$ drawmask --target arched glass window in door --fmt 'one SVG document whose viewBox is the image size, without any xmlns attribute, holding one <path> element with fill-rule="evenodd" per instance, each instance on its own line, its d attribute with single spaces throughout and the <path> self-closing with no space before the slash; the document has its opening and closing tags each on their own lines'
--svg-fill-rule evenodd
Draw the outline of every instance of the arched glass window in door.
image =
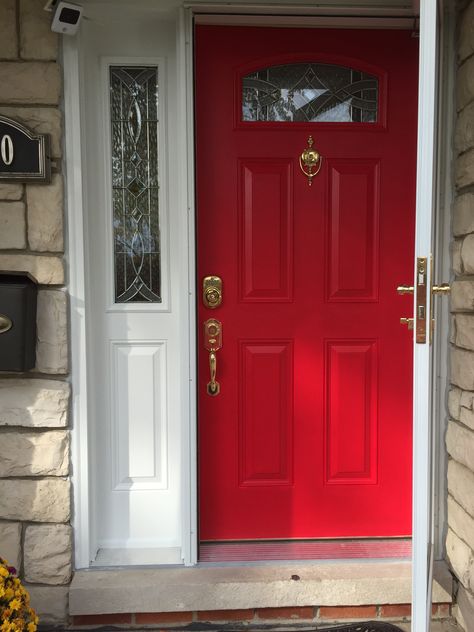
<svg viewBox="0 0 474 632">
<path fill-rule="evenodd" d="M 272 66 L 250 73 L 242 78 L 242 121 L 305 122 L 356 122 L 377 123 L 379 84 L 376 76 L 348 67 L 338 65 L 321 63 L 293 63 L 284 65 Z"/>
</svg>

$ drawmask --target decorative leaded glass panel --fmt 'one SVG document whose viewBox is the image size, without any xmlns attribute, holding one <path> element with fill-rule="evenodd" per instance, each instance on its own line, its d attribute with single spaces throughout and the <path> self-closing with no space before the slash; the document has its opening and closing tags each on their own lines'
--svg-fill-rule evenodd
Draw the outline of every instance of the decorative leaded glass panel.
<svg viewBox="0 0 474 632">
<path fill-rule="evenodd" d="M 256 71 L 244 77 L 242 81 L 242 121 L 309 122 L 376 122 L 378 105 L 378 80 L 375 76 L 346 67 L 336 65 L 319 63 L 294 63 L 286 65 L 275 66 Z"/>
<path fill-rule="evenodd" d="M 158 163 L 158 67 L 114 66 L 110 68 L 110 99 L 111 121 L 114 251 L 115 302 L 161 302 L 161 289 Z"/>
</svg>

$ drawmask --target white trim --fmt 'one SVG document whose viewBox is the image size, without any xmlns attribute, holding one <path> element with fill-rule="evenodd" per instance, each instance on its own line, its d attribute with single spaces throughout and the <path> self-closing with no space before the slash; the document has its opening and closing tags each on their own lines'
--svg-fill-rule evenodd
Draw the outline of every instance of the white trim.
<svg viewBox="0 0 474 632">
<path fill-rule="evenodd" d="M 188 566 L 198 564 L 198 517 L 197 464 L 197 365 L 196 332 L 197 321 L 196 308 L 195 218 L 194 127 L 194 85 L 193 62 L 193 16 L 190 10 L 181 9 L 179 13 L 177 40 L 178 103 L 179 154 L 188 158 L 183 163 L 183 178 L 187 183 L 187 188 L 181 190 L 180 206 L 186 209 L 187 223 L 186 230 L 187 240 L 187 253 L 188 303 L 187 307 L 188 327 L 188 376 L 188 400 L 183 407 L 183 411 L 187 411 L 187 419 L 183 419 L 182 447 L 183 463 L 183 536 L 182 543 L 184 564 Z"/>
<path fill-rule="evenodd" d="M 311 6 L 307 4 L 294 5 L 290 4 L 259 3 L 248 4 L 228 2 L 227 3 L 211 2 L 185 1 L 183 4 L 184 8 L 190 8 L 195 15 L 205 13 L 228 14 L 284 15 L 289 16 L 301 15 L 306 16 L 339 16 L 343 17 L 352 16 L 379 17 L 377 16 L 396 17 L 404 16 L 411 17 L 417 15 L 414 8 L 406 7 L 361 6 L 357 0 L 351 6 L 346 3 L 333 3 L 329 6 L 322 6 L 321 2 Z"/>
<path fill-rule="evenodd" d="M 391 17 L 329 17 L 324 16 L 320 17 L 283 15 L 264 16 L 260 15 L 237 15 L 233 14 L 221 15 L 203 13 L 196 15 L 195 20 L 196 24 L 207 25 L 258 26 L 293 28 L 320 28 L 379 29 L 409 29 L 414 27 L 414 20 L 410 17 L 395 18 Z"/>
<path fill-rule="evenodd" d="M 426 632 L 430 629 L 431 611 L 431 566 L 433 554 L 431 510 L 431 436 L 432 364 L 431 347 L 429 341 L 425 344 L 414 344 L 413 437 L 413 566 L 412 589 L 412 614 L 411 631 L 416 632 Z M 437 0 L 424 0 L 421 4 L 420 29 L 419 96 L 418 121 L 418 139 L 416 207 L 415 264 L 414 277 L 416 280 L 416 257 L 429 257 L 432 251 L 433 213 L 435 206 L 434 175 L 436 90 L 437 72 Z M 430 315 L 431 297 L 428 290 L 426 304 L 426 314 Z M 431 270 L 428 264 L 427 287 L 431 285 Z"/>
<path fill-rule="evenodd" d="M 66 214 L 69 272 L 70 324 L 72 403 L 71 410 L 73 422 L 72 442 L 74 507 L 73 523 L 75 538 L 75 568 L 87 568 L 91 559 L 90 542 L 90 533 L 88 423 L 87 414 L 88 409 L 87 388 L 85 283 L 84 227 L 82 175 L 81 124 L 80 97 L 79 46 L 78 38 L 63 37 L 62 41 L 64 90 L 66 181 Z"/>
<path fill-rule="evenodd" d="M 116 566 L 142 566 L 181 565 L 181 547 L 156 547 L 151 544 L 149 549 L 144 545 L 142 540 L 136 544 L 142 548 L 130 548 L 117 546 L 117 543 L 108 544 L 113 548 L 100 548 L 95 559 L 90 565 L 94 568 L 108 568 Z M 130 541 L 125 544 L 130 546 Z"/>
<path fill-rule="evenodd" d="M 158 154 L 159 176 L 159 214 L 160 236 L 161 284 L 161 303 L 116 303 L 114 295 L 115 282 L 114 278 L 113 215 L 111 163 L 111 135 L 110 124 L 104 125 L 103 161 L 105 206 L 108 217 L 106 225 L 107 243 L 106 266 L 106 286 L 109 292 L 106 313 L 125 312 L 145 313 L 146 312 L 159 313 L 171 311 L 170 285 L 169 233 L 168 161 L 166 152 L 167 136 L 166 98 L 163 98 L 166 90 L 167 81 L 165 60 L 161 57 L 109 56 L 100 58 L 101 68 L 101 102 L 104 122 L 110 122 L 110 90 L 109 67 L 114 66 L 143 66 L 158 67 Z"/>
</svg>

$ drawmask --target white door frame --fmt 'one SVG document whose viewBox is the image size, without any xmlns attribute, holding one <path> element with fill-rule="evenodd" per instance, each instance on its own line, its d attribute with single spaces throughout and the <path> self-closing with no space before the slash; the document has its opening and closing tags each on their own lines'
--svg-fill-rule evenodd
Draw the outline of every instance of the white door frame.
<svg viewBox="0 0 474 632">
<path fill-rule="evenodd" d="M 427 317 L 426 344 L 414 344 L 413 428 L 413 542 L 412 565 L 412 617 L 411 630 L 418 632 L 430 630 L 433 552 L 431 479 L 432 471 L 432 429 L 431 424 L 432 402 L 432 359 L 429 330 L 431 326 L 430 317 Z M 435 182 L 435 145 L 436 141 L 435 118 L 437 109 L 438 27 L 438 0 L 422 0 L 420 8 L 419 102 L 418 121 L 424 124 L 418 126 L 417 177 L 416 196 L 416 222 L 414 279 L 417 279 L 416 257 L 428 257 L 428 262 L 433 249 L 434 212 L 436 201 Z M 431 315 L 431 293 L 426 291 L 426 314 Z M 426 287 L 432 285 L 431 267 L 428 263 Z M 415 308 L 415 329 L 418 316 Z"/>
<path fill-rule="evenodd" d="M 89 524 L 90 520 L 89 499 L 87 407 L 85 294 L 83 206 L 86 190 L 82 177 L 81 130 L 83 126 L 80 106 L 81 82 L 79 57 L 80 35 L 75 39 L 63 37 L 63 47 L 67 162 L 66 166 L 69 284 L 71 307 L 71 343 L 74 423 L 73 440 L 76 547 L 76 568 L 89 567 Z M 189 389 L 188 418 L 182 420 L 183 434 L 183 555 L 186 566 L 197 563 L 197 447 L 196 426 L 197 412 L 196 384 L 195 243 L 194 158 L 189 148 L 194 147 L 193 98 L 193 18 L 199 13 L 225 14 L 230 5 L 207 5 L 189 4 L 180 10 L 177 39 L 178 67 L 178 112 L 180 133 L 177 142 L 179 154 L 188 158 L 182 165 L 182 179 L 188 185 L 182 188 L 181 206 L 188 211 L 188 241 Z M 428 543 L 431 539 L 428 517 L 429 495 L 427 472 L 429 461 L 426 438 L 419 431 L 426 432 L 430 401 L 429 358 L 419 346 L 415 351 L 415 394 L 415 414 L 425 420 L 424 426 L 415 428 L 414 450 L 415 512 L 414 596 L 417 604 L 426 594 L 426 564 Z M 436 0 L 422 0 L 421 39 L 420 76 L 420 115 L 422 139 L 419 156 L 418 211 L 426 219 L 434 206 L 432 179 L 434 159 L 434 115 L 435 105 L 433 86 L 436 61 L 430 49 L 437 37 L 433 27 L 433 13 L 436 9 Z M 431 228 L 424 230 L 418 224 L 416 248 L 418 252 L 431 250 Z M 289 11 L 306 17 L 310 11 L 307 6 L 279 6 L 266 7 L 272 14 L 283 15 Z M 232 5 L 232 13 L 247 12 L 262 13 L 262 5 Z M 331 10 L 330 24 L 336 25 L 338 12 L 347 14 L 347 8 L 335 7 Z M 415 605 L 413 629 L 421 632 L 424 628 Z M 387 25 L 378 20 L 374 27 Z M 351 11 L 355 17 L 359 9 L 355 7 Z M 316 8 L 312 13 L 322 15 Z M 418 368 L 422 366 L 423 380 Z M 401 12 L 400 19 L 407 16 Z"/>
</svg>

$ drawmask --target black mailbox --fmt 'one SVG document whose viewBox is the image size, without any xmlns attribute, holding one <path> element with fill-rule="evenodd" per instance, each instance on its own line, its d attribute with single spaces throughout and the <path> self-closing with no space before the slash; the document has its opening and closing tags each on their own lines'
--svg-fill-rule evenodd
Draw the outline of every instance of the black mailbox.
<svg viewBox="0 0 474 632">
<path fill-rule="evenodd" d="M 0 272 L 0 371 L 27 371 L 34 368 L 36 360 L 36 318 L 37 296 L 37 284 L 28 273 Z"/>
</svg>

